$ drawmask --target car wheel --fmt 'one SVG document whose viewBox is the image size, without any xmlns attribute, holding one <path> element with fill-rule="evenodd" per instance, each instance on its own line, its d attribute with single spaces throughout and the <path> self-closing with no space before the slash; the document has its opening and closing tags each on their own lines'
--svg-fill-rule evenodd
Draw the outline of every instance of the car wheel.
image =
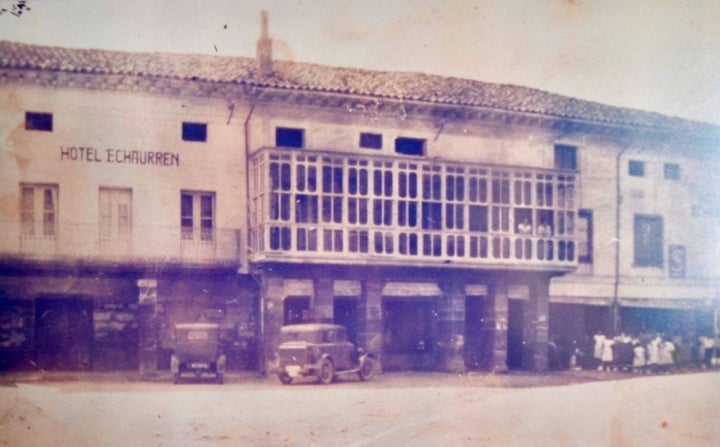
<svg viewBox="0 0 720 447">
<path fill-rule="evenodd" d="M 291 384 L 293 382 L 293 378 L 288 374 L 286 373 L 282 373 L 278 375 L 279 379 L 282 384 L 287 385 Z"/>
<path fill-rule="evenodd" d="M 323 359 L 321 364 L 320 369 L 318 376 L 319 381 L 323 384 L 329 384 L 333 381 L 334 377 L 334 366 L 331 360 L 327 358 Z"/>
<path fill-rule="evenodd" d="M 358 374 L 359 378 L 363 381 L 368 381 L 372 380 L 375 375 L 376 368 L 375 367 L 375 360 L 370 357 L 366 357 L 362 362 L 359 369 Z"/>
</svg>

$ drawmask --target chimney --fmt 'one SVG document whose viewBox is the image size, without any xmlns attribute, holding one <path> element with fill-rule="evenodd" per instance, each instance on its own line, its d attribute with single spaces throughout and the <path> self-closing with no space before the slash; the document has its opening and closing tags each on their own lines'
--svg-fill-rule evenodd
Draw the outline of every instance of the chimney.
<svg viewBox="0 0 720 447">
<path fill-rule="evenodd" d="M 268 31 L 268 12 L 263 10 L 261 13 L 261 36 L 257 43 L 257 54 L 258 71 L 261 76 L 267 76 L 273 74 L 272 47 L 272 39 L 270 39 Z"/>
</svg>

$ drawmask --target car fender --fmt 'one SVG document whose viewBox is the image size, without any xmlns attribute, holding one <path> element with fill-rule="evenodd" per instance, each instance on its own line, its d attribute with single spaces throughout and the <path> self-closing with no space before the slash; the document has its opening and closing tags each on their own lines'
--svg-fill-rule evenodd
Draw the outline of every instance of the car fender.
<svg viewBox="0 0 720 447">
<path fill-rule="evenodd" d="M 358 362 L 359 367 L 361 367 L 367 359 L 375 360 L 375 356 L 370 353 L 364 353 L 359 357 Z"/>
</svg>

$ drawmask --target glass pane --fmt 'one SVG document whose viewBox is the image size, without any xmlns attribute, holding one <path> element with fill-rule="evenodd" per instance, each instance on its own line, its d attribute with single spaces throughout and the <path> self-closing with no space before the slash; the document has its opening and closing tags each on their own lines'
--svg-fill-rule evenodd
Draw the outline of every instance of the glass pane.
<svg viewBox="0 0 720 447">
<path fill-rule="evenodd" d="M 213 197 L 209 195 L 202 195 L 201 198 L 201 218 L 213 218 Z"/>
</svg>

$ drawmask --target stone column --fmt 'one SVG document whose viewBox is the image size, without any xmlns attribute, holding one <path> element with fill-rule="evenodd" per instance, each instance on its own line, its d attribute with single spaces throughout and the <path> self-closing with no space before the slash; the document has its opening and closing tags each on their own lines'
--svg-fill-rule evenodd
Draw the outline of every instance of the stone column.
<svg viewBox="0 0 720 447">
<path fill-rule="evenodd" d="M 139 373 L 143 376 L 157 372 L 158 366 L 158 351 L 160 344 L 159 335 L 158 320 L 154 303 L 146 303 L 138 306 L 138 313 L 137 318 L 138 322 L 139 350 Z"/>
<path fill-rule="evenodd" d="M 443 295 L 438 304 L 438 339 L 441 363 L 440 367 L 443 371 L 455 373 L 466 371 L 464 359 L 465 333 L 465 300 L 464 285 L 462 281 L 454 279 L 443 284 Z"/>
<path fill-rule="evenodd" d="M 285 296 L 284 278 L 275 276 L 265 273 L 260 276 L 261 280 L 260 295 L 260 320 L 258 339 L 259 347 L 258 351 L 259 357 L 258 366 L 260 374 L 264 374 L 271 373 L 276 365 L 276 360 L 275 356 L 279 341 L 280 329 L 283 325 L 284 320 L 283 311 L 283 300 Z"/>
<path fill-rule="evenodd" d="M 333 279 L 327 278 L 319 278 L 315 280 L 314 287 L 314 298 L 312 311 L 313 319 L 314 321 L 324 323 L 332 323 L 334 315 L 334 283 Z"/>
<path fill-rule="evenodd" d="M 364 283 L 364 297 L 361 299 L 359 308 L 358 335 L 357 333 L 359 346 L 374 354 L 378 359 L 382 360 L 382 339 L 383 331 L 382 308 L 382 293 L 384 281 L 375 277 L 368 277 Z"/>
<path fill-rule="evenodd" d="M 528 318 L 525 319 L 527 327 L 524 331 L 527 336 L 529 346 L 528 353 L 529 357 L 526 363 L 529 368 L 535 371 L 544 371 L 548 369 L 549 316 L 549 278 L 544 276 L 539 276 L 531 283 Z"/>
<path fill-rule="evenodd" d="M 492 339 L 492 356 L 489 360 L 489 369 L 494 372 L 499 373 L 508 372 L 507 361 L 508 335 L 508 287 L 505 281 L 501 280 L 492 284 L 490 288 L 490 311 L 486 322 L 488 326 L 493 328 Z"/>
</svg>

